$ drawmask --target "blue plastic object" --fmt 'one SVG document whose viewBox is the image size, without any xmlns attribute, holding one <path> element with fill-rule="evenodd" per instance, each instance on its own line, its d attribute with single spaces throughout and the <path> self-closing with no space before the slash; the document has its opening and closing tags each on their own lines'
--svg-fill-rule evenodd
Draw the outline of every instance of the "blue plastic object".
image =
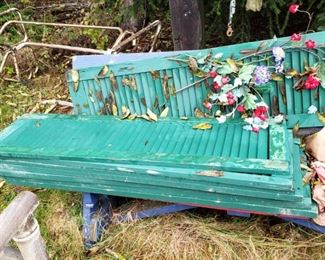
<svg viewBox="0 0 325 260">
<path fill-rule="evenodd" d="M 110 196 L 106 196 L 98 194 L 87 193 L 83 193 L 83 232 L 84 244 L 86 248 L 89 248 L 99 241 L 101 237 L 103 232 L 109 223 L 112 215 L 111 206 Z"/>
<path fill-rule="evenodd" d="M 127 215 L 122 216 L 117 219 L 121 222 L 126 222 L 132 220 L 142 219 L 151 217 L 167 215 L 168 214 L 187 210 L 197 208 L 194 206 L 178 204 L 172 204 L 166 206 L 154 208 L 137 212 L 131 215 L 131 217 Z"/>
<path fill-rule="evenodd" d="M 249 213 L 247 213 L 239 211 L 227 210 L 227 214 L 231 216 L 243 217 L 248 218 L 252 215 Z"/>
<path fill-rule="evenodd" d="M 281 218 L 285 220 L 293 223 L 310 229 L 316 232 L 321 233 L 325 233 L 325 226 L 321 226 L 315 223 L 310 220 L 306 219 L 290 218 Z"/>
</svg>

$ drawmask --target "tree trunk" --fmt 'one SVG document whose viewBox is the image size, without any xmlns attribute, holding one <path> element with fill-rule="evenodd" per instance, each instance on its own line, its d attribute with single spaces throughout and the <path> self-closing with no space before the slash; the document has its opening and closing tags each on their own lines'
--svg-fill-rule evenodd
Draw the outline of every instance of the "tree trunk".
<svg viewBox="0 0 325 260">
<path fill-rule="evenodd" d="M 199 49 L 203 47 L 204 39 L 203 35 L 204 17 L 204 8 L 202 0 L 169 0 L 169 4 L 171 13 L 174 48 L 176 50 L 186 50 Z"/>
</svg>

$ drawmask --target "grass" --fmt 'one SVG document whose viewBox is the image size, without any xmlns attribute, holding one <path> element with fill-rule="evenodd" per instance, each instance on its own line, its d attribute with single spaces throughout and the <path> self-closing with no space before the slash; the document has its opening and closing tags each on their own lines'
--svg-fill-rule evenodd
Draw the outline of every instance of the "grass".
<svg viewBox="0 0 325 260">
<path fill-rule="evenodd" d="M 36 213 L 51 259 L 185 259 L 322 259 L 325 253 L 325 236 L 294 226 L 287 222 L 283 222 L 276 218 L 256 216 L 249 218 L 230 217 L 219 211 L 201 209 L 126 223 L 112 223 L 105 233 L 102 241 L 91 250 L 87 252 L 83 249 L 81 230 L 81 195 L 77 193 L 41 189 L 43 190 L 34 190 L 40 199 L 40 204 Z M 137 200 L 132 200 L 126 205 L 115 209 L 116 214 L 125 213 L 126 208 L 131 208 L 135 211 L 140 208 L 153 207 L 153 202 Z M 0 191 L 1 208 L 9 202 L 20 189 L 6 184 Z"/>
<path fill-rule="evenodd" d="M 318 234 L 272 217 L 262 217 L 254 216 L 248 219 L 227 216 L 223 212 L 203 209 L 197 210 L 122 224 L 113 222 L 105 233 L 102 241 L 88 252 L 84 250 L 82 240 L 81 194 L 61 191 L 28 188 L 37 194 L 40 200 L 40 204 L 35 214 L 40 224 L 43 237 L 51 259 L 212 259 L 321 259 L 325 254 L 325 235 Z M 44 112 L 48 110 L 47 105 L 40 105 L 40 101 L 46 99 L 68 99 L 67 89 L 61 76 L 40 76 L 27 86 L 16 84 L 1 84 L 0 89 L 0 128 L 4 128 L 18 116 L 27 112 Z M 0 210 L 3 210 L 16 195 L 25 188 L 5 184 L 0 190 Z M 136 200 L 115 209 L 115 214 L 123 214 L 157 205 L 153 202 Z"/>
</svg>

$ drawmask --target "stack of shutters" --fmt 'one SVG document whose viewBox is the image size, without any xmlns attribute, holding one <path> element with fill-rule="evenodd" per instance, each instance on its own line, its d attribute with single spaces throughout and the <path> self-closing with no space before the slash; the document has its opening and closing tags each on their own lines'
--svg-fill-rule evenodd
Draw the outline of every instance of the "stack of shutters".
<svg viewBox="0 0 325 260">
<path fill-rule="evenodd" d="M 311 199 L 310 188 L 302 183 L 302 173 L 300 169 L 300 153 L 298 140 L 294 140 L 290 129 L 298 120 L 302 127 L 321 125 L 316 117 L 307 115 L 308 106 L 313 105 L 322 112 L 325 105 L 325 90 L 321 88 L 311 91 L 293 91 L 294 80 L 283 77 L 283 81 L 273 82 L 269 89 L 263 93 L 264 99 L 274 113 L 274 96 L 278 102 L 278 108 L 281 113 L 288 115 L 288 122 L 279 125 L 275 124 L 257 134 L 243 130 L 243 122 L 235 119 L 221 125 L 213 119 L 196 119 L 194 111 L 198 108 L 204 112 L 202 103 L 208 92 L 205 81 L 195 84 L 199 79 L 192 74 L 186 62 L 178 61 L 188 58 L 183 52 L 173 57 L 162 57 L 97 67 L 92 67 L 68 72 L 68 85 L 76 116 L 42 115 L 26 115 L 15 122 L 0 134 L 0 175 L 13 184 L 77 191 L 156 200 L 224 209 L 232 209 L 267 214 L 306 217 L 316 217 L 317 210 Z M 209 54 L 223 53 L 224 57 L 239 57 L 242 50 L 259 48 L 261 42 L 253 42 L 199 51 L 189 54 L 199 57 Z M 285 66 L 301 72 L 304 68 L 305 60 L 312 64 L 316 63 L 316 56 L 308 52 L 304 52 L 294 49 L 286 53 Z M 159 118 L 157 122 L 150 122 L 143 119 L 129 120 L 120 120 L 123 106 L 128 108 L 132 114 L 142 115 L 147 113 L 148 108 L 158 115 L 168 107 L 168 118 Z M 209 122 L 213 127 L 209 130 L 193 130 L 192 126 L 201 122 Z M 325 32 L 309 34 L 308 38 L 320 43 L 324 38 Z M 289 40 L 284 37 L 276 43 L 272 40 L 263 42 L 264 46 L 280 45 Z M 194 85 L 183 91 L 176 92 L 190 84 Z M 323 58 L 324 52 L 316 52 Z M 251 61 L 259 57 L 245 59 Z M 180 120 L 186 116 L 190 120 Z"/>
</svg>

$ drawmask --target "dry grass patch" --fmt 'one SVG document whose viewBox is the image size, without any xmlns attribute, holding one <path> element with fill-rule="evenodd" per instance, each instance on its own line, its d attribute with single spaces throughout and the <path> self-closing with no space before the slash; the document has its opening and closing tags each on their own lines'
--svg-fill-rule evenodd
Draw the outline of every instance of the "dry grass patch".
<svg viewBox="0 0 325 260">
<path fill-rule="evenodd" d="M 181 213 L 127 223 L 110 226 L 105 235 L 103 241 L 92 250 L 89 255 L 92 259 L 100 259 L 103 255 L 112 257 L 114 259 L 292 259 L 321 258 L 325 253 L 325 236 L 305 230 L 274 218 L 262 217 L 253 217 L 249 219 L 230 217 L 215 211 L 198 210 L 191 213 Z"/>
</svg>

